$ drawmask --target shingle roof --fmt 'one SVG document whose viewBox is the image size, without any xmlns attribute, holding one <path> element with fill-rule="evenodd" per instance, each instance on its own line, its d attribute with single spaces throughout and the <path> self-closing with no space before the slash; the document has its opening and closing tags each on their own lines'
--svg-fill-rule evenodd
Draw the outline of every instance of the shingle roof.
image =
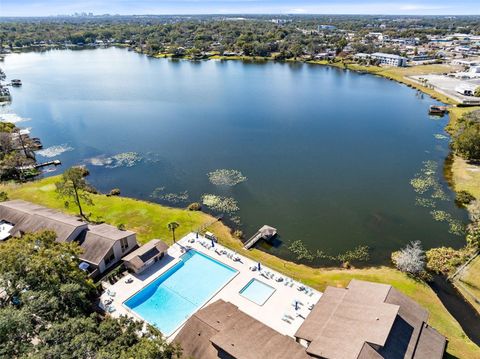
<svg viewBox="0 0 480 359">
<path fill-rule="evenodd" d="M 421 359 L 442 358 L 445 350 L 446 344 L 446 338 L 430 326 L 424 325 L 420 335 L 413 359 Z"/>
<path fill-rule="evenodd" d="M 311 341 L 306 353 L 319 357 L 348 359 L 365 358 L 417 358 L 415 353 L 417 342 L 423 327 L 428 318 L 428 313 L 414 301 L 399 292 L 389 285 L 352 280 L 346 289 L 328 287 L 319 301 L 294 336 Z M 444 347 L 436 345 L 436 352 L 441 352 L 440 357 L 432 353 L 430 358 L 441 358 Z"/>
<path fill-rule="evenodd" d="M 88 225 L 75 217 L 64 214 L 58 211 L 41 206 L 28 202 L 20 200 L 14 200 L 0 203 L 0 218 L 14 224 L 14 227 L 11 232 L 13 236 L 19 233 L 35 232 L 43 230 L 51 230 L 56 232 L 58 241 L 65 241 L 78 229 Z"/>
<path fill-rule="evenodd" d="M 85 261 L 98 265 L 104 258 L 108 252 L 118 240 L 134 235 L 136 233 L 129 231 L 122 231 L 114 227 L 107 224 L 101 224 L 99 225 L 88 225 L 88 230 L 83 233 L 79 238 L 80 247 L 83 249 L 83 253 L 79 255 L 79 258 Z"/>
<path fill-rule="evenodd" d="M 160 253 L 164 252 L 168 250 L 168 245 L 164 242 L 158 239 L 153 239 L 140 247 L 123 258 L 123 261 L 127 262 L 131 265 L 138 269 L 142 267 L 146 262 Z"/>
<path fill-rule="evenodd" d="M 309 358 L 302 346 L 289 337 L 283 335 L 239 310 L 233 304 L 220 300 L 195 313 L 189 320 L 188 320 L 175 339 L 182 347 L 184 356 L 205 359 L 218 358 L 219 350 L 228 353 L 231 357 L 239 359 L 262 359 L 266 358 L 291 359 L 304 359 Z"/>
</svg>

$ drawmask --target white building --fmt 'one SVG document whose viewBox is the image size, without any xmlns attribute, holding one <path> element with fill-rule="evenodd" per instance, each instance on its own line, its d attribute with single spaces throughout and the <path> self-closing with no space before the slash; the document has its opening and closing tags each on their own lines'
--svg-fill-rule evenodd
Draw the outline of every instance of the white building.
<svg viewBox="0 0 480 359">
<path fill-rule="evenodd" d="M 373 59 L 379 60 L 380 64 L 385 65 L 391 66 L 400 67 L 406 66 L 407 60 L 405 57 L 402 57 L 398 55 L 382 53 L 377 52 L 372 54 L 371 57 Z"/>
</svg>

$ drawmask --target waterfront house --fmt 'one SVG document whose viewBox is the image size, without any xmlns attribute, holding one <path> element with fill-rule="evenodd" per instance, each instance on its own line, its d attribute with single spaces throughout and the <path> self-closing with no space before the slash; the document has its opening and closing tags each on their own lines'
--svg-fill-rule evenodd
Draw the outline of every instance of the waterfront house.
<svg viewBox="0 0 480 359">
<path fill-rule="evenodd" d="M 70 242 L 77 238 L 81 232 L 87 229 L 87 224 L 75 217 L 61 213 L 61 212 L 21 200 L 13 200 L 0 203 L 0 220 L 7 222 L 13 225 L 10 231 L 10 236 L 19 237 L 26 233 L 30 233 L 48 229 L 55 232 L 57 236 L 57 240 L 61 242 Z"/>
<path fill-rule="evenodd" d="M 306 347 L 306 351 L 310 356 L 318 358 L 400 358 L 423 359 L 439 359 L 443 357 L 446 345 L 446 339 L 434 329 L 426 324 L 428 317 L 428 312 L 412 300 L 389 285 L 356 280 L 352 280 L 346 288 L 328 287 L 310 314 L 299 328 L 295 335 L 297 341 Z"/>
<path fill-rule="evenodd" d="M 237 306 L 222 300 L 218 300 L 195 313 L 186 323 L 174 339 L 182 348 L 184 358 L 200 358 L 205 359 L 224 358 L 261 359 L 265 358 L 286 359 L 306 359 L 310 358 L 303 347 L 292 338 L 281 334 L 268 326 L 239 310 Z"/>
<path fill-rule="evenodd" d="M 198 311 L 188 320 L 175 338 L 176 342 L 182 346 L 184 356 L 206 359 L 220 358 L 237 359 L 286 358 L 379 359 L 383 358 L 424 359 L 442 359 L 446 345 L 446 339 L 426 323 L 429 314 L 415 302 L 389 285 L 352 280 L 346 288 L 328 287 L 320 299 L 292 337 L 280 333 L 241 311 L 234 304 L 219 300 Z"/>
<path fill-rule="evenodd" d="M 99 275 L 117 263 L 121 261 L 122 257 L 137 247 L 136 234 L 130 231 L 123 231 L 107 224 L 91 225 L 74 216 L 68 215 L 61 212 L 21 200 L 13 200 L 0 203 L 0 236 L 4 241 L 11 237 L 19 237 L 24 234 L 47 230 L 55 232 L 59 242 L 69 242 L 76 241 L 83 250 L 79 257 L 84 263 L 81 267 L 86 270 L 93 276 Z"/>
<path fill-rule="evenodd" d="M 156 262 L 163 258 L 169 247 L 166 243 L 158 239 L 154 239 L 143 245 L 123 258 L 123 260 L 125 267 L 137 274 L 141 273 L 151 265 Z"/>
<path fill-rule="evenodd" d="M 136 235 L 133 231 L 120 230 L 113 226 L 106 224 L 88 225 L 87 230 L 83 231 L 77 239 L 79 244 L 83 250 L 79 257 L 82 261 L 89 264 L 89 272 L 95 272 L 102 273 L 117 263 L 121 261 L 122 257 L 137 247 Z"/>
</svg>

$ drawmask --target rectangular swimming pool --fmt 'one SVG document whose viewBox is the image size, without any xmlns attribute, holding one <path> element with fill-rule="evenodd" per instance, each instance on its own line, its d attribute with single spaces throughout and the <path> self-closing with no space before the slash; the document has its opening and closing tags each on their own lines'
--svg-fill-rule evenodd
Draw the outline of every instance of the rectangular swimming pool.
<svg viewBox="0 0 480 359">
<path fill-rule="evenodd" d="M 261 306 L 266 302 L 275 291 L 274 288 L 256 279 L 251 279 L 244 288 L 241 289 L 240 294 L 248 299 L 253 302 Z"/>
<path fill-rule="evenodd" d="M 169 336 L 185 321 L 233 278 L 237 274 L 237 270 L 227 266 L 195 250 L 191 250 L 181 256 L 181 260 L 155 280 L 124 302 L 125 306 L 132 310 L 146 321 L 159 329 L 164 335 Z"/>
</svg>

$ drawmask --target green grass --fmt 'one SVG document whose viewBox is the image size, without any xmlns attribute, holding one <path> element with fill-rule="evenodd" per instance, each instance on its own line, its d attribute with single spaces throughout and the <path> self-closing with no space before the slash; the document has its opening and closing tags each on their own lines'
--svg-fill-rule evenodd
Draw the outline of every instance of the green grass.
<svg viewBox="0 0 480 359">
<path fill-rule="evenodd" d="M 319 290 L 323 291 L 328 286 L 345 286 L 353 278 L 370 281 L 390 284 L 415 300 L 430 312 L 429 323 L 449 339 L 448 353 L 455 357 L 462 358 L 469 358 L 480 357 L 480 349 L 468 339 L 459 325 L 443 306 L 432 290 L 425 284 L 414 280 L 394 269 L 387 267 L 377 267 L 358 269 L 315 268 L 286 261 L 264 252 L 255 249 L 248 251 L 243 250 L 241 242 L 233 237 L 229 229 L 219 221 L 208 228 L 217 235 L 221 243 L 254 260 L 259 261 L 268 266 Z M 177 231 L 177 238 L 192 230 L 212 221 L 213 217 L 201 212 L 191 212 L 186 210 L 167 207 L 143 201 L 121 197 L 108 197 L 104 195 L 92 195 L 95 206 L 87 206 L 86 212 L 91 212 L 94 218 L 102 218 L 108 223 L 115 225 L 122 223 L 129 229 L 136 231 L 140 242 L 144 243 L 153 238 L 159 238 L 171 243 L 171 236 L 167 228 L 167 222 L 176 221 L 181 224 Z M 75 213 L 74 208 L 65 209 L 62 200 L 56 197 L 54 184 L 58 177 L 52 177 L 21 185 L 11 183 L 0 185 L 0 191 L 7 191 L 11 199 L 23 199 L 71 213 Z"/>
<path fill-rule="evenodd" d="M 473 260 L 471 261 L 458 277 L 455 282 L 457 288 L 461 291 L 463 295 L 472 305 L 480 314 L 480 304 L 474 300 L 474 297 L 480 300 L 480 285 L 479 281 L 480 275 L 480 256 L 478 256 Z"/>
</svg>

